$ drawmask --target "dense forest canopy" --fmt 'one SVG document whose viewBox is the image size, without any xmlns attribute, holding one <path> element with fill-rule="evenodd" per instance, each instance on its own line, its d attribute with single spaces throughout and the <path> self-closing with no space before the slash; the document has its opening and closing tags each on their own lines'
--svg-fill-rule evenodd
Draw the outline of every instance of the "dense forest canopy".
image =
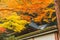
<svg viewBox="0 0 60 40">
<path fill-rule="evenodd" d="M 52 0 L 0 0 L 0 27 L 3 27 L 7 29 L 12 30 L 15 32 L 21 32 L 21 31 L 26 29 L 26 25 L 31 23 L 32 21 L 36 24 L 40 25 L 47 24 L 51 23 L 56 22 L 56 17 L 54 5 L 54 1 Z"/>
</svg>

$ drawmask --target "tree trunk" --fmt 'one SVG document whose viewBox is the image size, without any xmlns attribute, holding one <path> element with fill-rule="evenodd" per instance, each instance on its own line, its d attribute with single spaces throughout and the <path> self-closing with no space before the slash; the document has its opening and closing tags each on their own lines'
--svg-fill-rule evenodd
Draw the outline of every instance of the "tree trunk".
<svg viewBox="0 0 60 40">
<path fill-rule="evenodd" d="M 55 7 L 56 11 L 57 21 L 58 25 L 57 23 L 58 28 L 58 32 L 59 40 L 60 40 L 60 0 L 55 0 Z"/>
</svg>

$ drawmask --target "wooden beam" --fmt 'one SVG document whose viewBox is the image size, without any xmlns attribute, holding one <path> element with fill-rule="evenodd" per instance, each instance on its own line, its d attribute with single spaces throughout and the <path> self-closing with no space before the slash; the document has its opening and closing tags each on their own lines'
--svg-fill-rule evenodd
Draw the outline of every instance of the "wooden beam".
<svg viewBox="0 0 60 40">
<path fill-rule="evenodd" d="M 55 0 L 55 7 L 56 11 L 57 21 L 58 25 L 57 23 L 58 29 L 59 40 L 60 40 L 60 0 Z"/>
</svg>

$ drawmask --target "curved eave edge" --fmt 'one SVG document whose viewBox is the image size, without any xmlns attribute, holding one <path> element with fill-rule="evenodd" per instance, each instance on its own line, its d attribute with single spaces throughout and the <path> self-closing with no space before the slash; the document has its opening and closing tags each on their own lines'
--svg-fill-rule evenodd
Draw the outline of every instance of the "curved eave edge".
<svg viewBox="0 0 60 40">
<path fill-rule="evenodd" d="M 34 37 L 39 36 L 50 33 L 58 31 L 57 30 L 57 26 L 55 24 L 54 26 L 48 27 L 42 30 L 38 30 L 27 34 L 25 34 L 21 36 L 16 37 L 17 39 L 21 39 L 21 40 L 30 38 Z"/>
</svg>

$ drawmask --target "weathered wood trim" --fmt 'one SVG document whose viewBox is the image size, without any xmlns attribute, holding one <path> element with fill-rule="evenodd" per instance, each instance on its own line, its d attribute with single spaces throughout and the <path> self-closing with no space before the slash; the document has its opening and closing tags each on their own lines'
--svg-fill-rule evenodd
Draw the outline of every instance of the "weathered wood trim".
<svg viewBox="0 0 60 40">
<path fill-rule="evenodd" d="M 26 34 L 25 34 L 21 36 L 16 37 L 16 38 L 21 39 L 25 39 L 32 38 L 37 36 L 41 36 L 49 33 L 56 32 L 57 31 L 57 27 L 55 26 L 51 26 L 53 27 L 49 27 L 43 30 L 37 30 L 37 31 Z"/>
<path fill-rule="evenodd" d="M 21 39 L 21 40 L 28 39 L 34 37 L 42 36 L 48 34 L 58 31 L 57 30 L 56 28 L 55 30 L 53 30 L 46 32 L 35 35 L 34 35 L 27 37 Z"/>
</svg>

